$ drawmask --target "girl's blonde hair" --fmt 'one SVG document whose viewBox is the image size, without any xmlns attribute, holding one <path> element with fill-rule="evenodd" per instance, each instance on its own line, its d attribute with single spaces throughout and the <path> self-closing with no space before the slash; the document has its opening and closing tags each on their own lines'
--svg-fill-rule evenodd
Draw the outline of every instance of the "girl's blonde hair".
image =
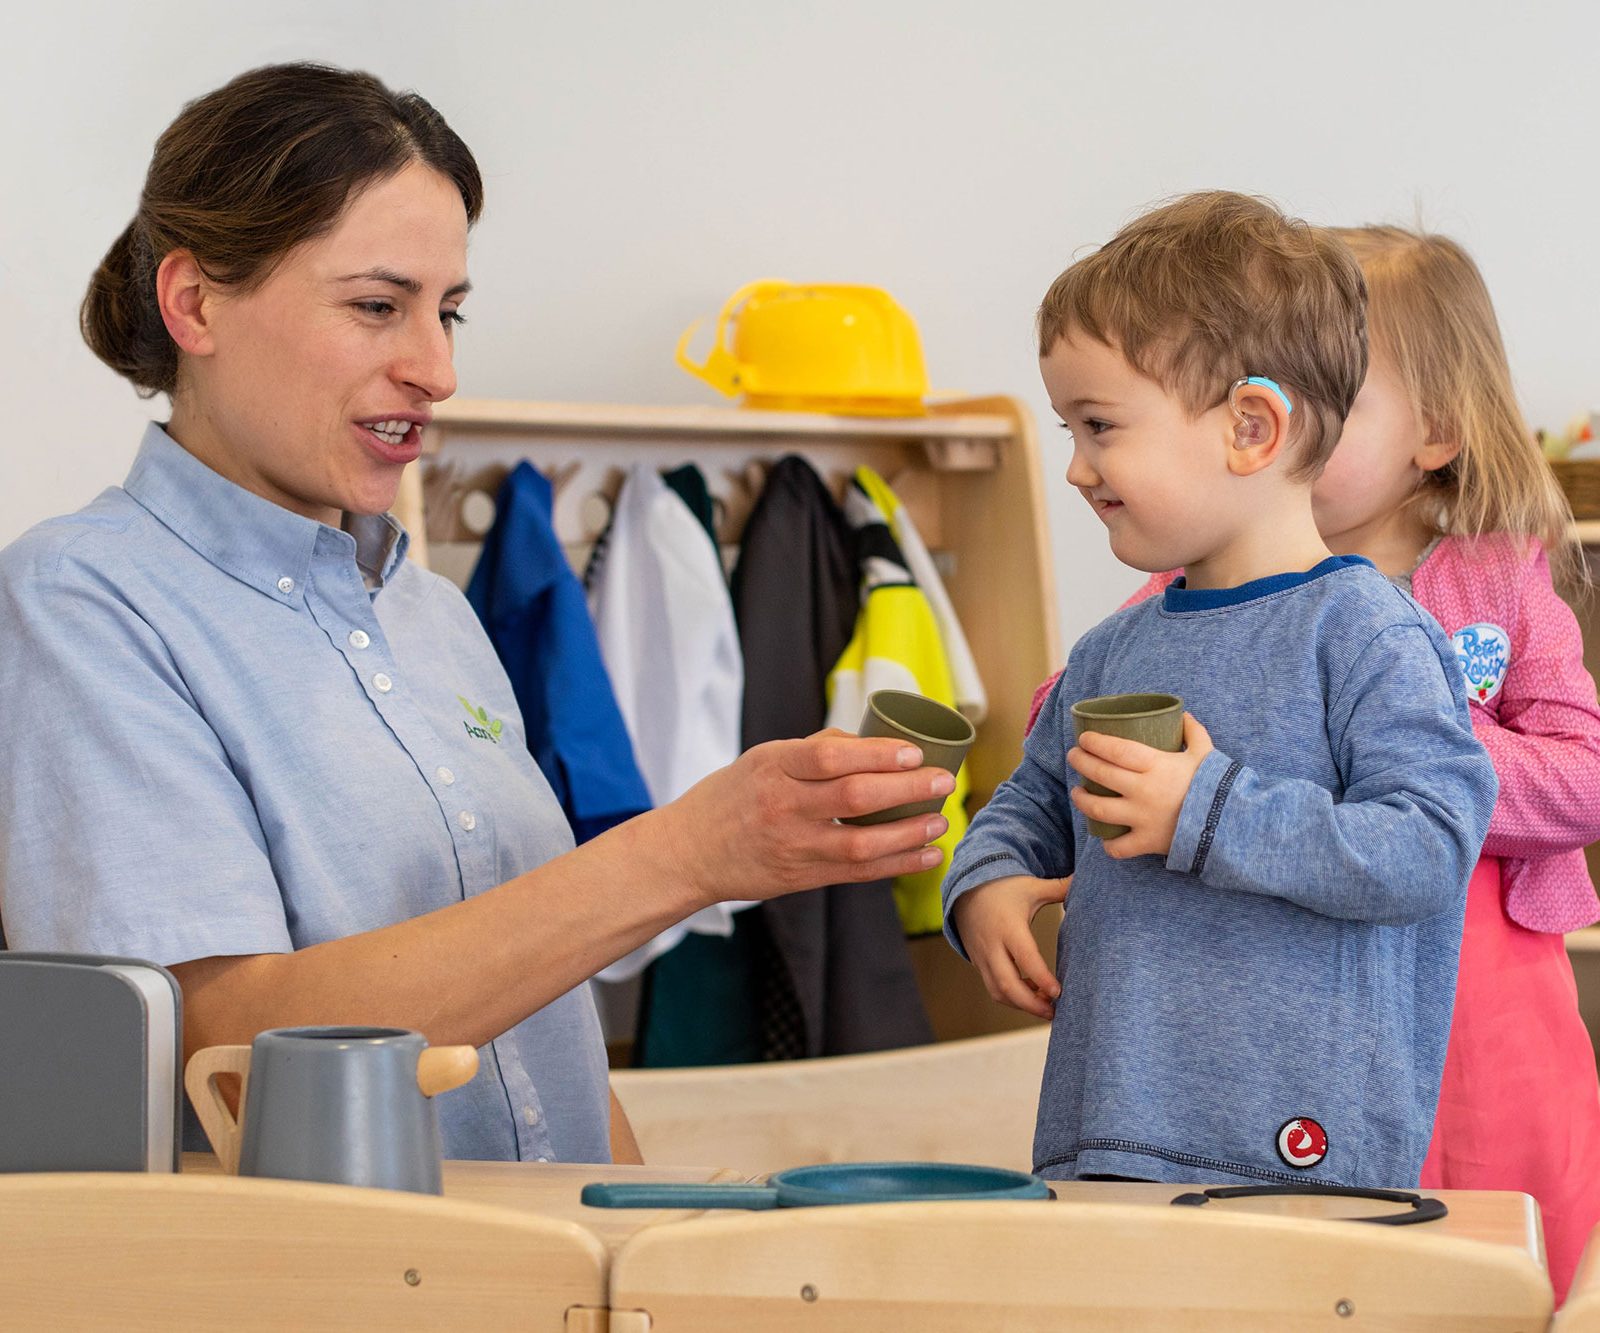
<svg viewBox="0 0 1600 1333">
<path fill-rule="evenodd" d="M 1495 533 L 1537 538 L 1547 551 L 1557 581 L 1583 581 L 1582 551 L 1571 530 L 1571 509 L 1518 406 L 1496 316 L 1483 277 L 1466 251 L 1452 239 L 1391 226 L 1335 229 L 1362 266 L 1369 294 L 1368 325 L 1373 352 L 1385 356 L 1397 373 L 1428 441 L 1459 443 L 1460 451 L 1452 462 L 1426 476 L 1416 498 L 1424 519 L 1440 534 L 1473 538 Z"/>
</svg>

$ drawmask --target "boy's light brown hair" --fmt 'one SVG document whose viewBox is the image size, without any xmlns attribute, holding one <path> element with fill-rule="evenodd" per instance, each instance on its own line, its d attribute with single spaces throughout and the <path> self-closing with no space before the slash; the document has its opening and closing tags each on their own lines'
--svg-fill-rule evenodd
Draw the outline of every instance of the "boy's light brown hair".
<svg viewBox="0 0 1600 1333">
<path fill-rule="evenodd" d="M 1270 201 L 1219 191 L 1190 194 L 1139 217 L 1097 251 L 1069 267 L 1049 288 L 1037 317 L 1041 357 L 1062 338 L 1079 332 L 1120 350 L 1134 368 L 1155 381 L 1196 415 L 1222 404 L 1236 380 L 1255 374 L 1281 384 L 1293 404 L 1289 435 L 1297 453 L 1291 475 L 1300 480 L 1315 479 L 1332 453 L 1367 369 L 1366 290 L 1360 266 L 1336 235 L 1286 216 Z"/>
</svg>

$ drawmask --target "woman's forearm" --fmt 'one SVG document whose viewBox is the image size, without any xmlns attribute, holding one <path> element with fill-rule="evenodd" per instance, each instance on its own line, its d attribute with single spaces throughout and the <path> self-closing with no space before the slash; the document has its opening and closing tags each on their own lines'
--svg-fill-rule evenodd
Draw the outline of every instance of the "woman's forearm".
<svg viewBox="0 0 1600 1333">
<path fill-rule="evenodd" d="M 483 1045 L 671 924 L 703 906 L 669 858 L 671 843 L 659 836 L 664 813 L 652 811 L 484 894 L 404 922 L 287 953 L 201 959 L 173 967 L 184 992 L 186 1054 L 205 1045 L 246 1043 L 265 1028 L 320 1024 L 384 1025 L 419 1030 L 434 1044 Z"/>
<path fill-rule="evenodd" d="M 485 1044 L 673 923 L 716 900 L 765 897 L 824 884 L 875 880 L 928 869 L 941 855 L 926 845 L 946 831 L 942 816 L 917 816 L 873 827 L 843 828 L 836 818 L 949 794 L 954 777 L 940 769 L 920 767 L 921 753 L 897 741 L 821 733 L 808 739 L 758 745 L 669 805 L 644 814 L 484 894 L 401 923 L 286 953 L 200 959 L 173 967 L 184 990 L 186 1049 L 247 1042 L 265 1028 L 321 1024 L 395 1025 L 422 1031 L 433 1044 Z"/>
</svg>

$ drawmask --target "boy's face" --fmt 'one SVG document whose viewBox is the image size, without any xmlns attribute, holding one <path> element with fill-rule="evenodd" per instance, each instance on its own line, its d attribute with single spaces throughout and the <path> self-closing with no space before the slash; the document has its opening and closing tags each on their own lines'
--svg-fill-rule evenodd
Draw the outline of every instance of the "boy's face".
<svg viewBox="0 0 1600 1333">
<path fill-rule="evenodd" d="M 1196 417 L 1161 385 L 1137 371 L 1118 349 L 1076 331 L 1058 341 L 1041 360 L 1041 373 L 1052 404 L 1073 437 L 1073 454 L 1066 475 L 1108 528 L 1112 552 L 1125 564 L 1149 572 L 1172 570 L 1205 557 L 1225 544 L 1238 524 L 1234 511 L 1241 501 L 1236 487 L 1229 486 L 1228 450 L 1233 439 L 1234 419 L 1226 402 Z"/>
</svg>

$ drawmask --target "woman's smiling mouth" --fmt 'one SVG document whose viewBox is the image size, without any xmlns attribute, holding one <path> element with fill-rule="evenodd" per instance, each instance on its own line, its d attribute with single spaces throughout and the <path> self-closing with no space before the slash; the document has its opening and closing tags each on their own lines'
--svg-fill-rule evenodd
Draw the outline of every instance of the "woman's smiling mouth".
<svg viewBox="0 0 1600 1333">
<path fill-rule="evenodd" d="M 421 448 L 421 423 L 413 419 L 397 417 L 354 423 L 365 447 L 384 462 L 394 464 L 409 463 L 419 456 Z"/>
</svg>

